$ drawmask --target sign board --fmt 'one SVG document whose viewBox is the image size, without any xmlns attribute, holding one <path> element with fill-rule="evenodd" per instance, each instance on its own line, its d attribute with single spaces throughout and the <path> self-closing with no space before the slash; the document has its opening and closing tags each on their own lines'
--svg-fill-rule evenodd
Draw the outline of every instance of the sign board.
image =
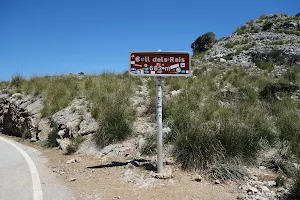
<svg viewBox="0 0 300 200">
<path fill-rule="evenodd" d="M 130 60 L 130 67 L 129 72 L 131 75 L 142 76 L 191 76 L 191 61 L 189 52 L 161 52 L 155 51 L 157 52 L 131 52 L 129 60 Z"/>
</svg>

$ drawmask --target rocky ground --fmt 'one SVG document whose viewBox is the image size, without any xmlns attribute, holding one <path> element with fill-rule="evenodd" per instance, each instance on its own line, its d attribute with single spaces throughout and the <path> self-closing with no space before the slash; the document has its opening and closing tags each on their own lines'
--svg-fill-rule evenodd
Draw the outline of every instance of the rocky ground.
<svg viewBox="0 0 300 200">
<path fill-rule="evenodd" d="M 155 172 L 148 170 L 142 165 L 149 162 L 135 161 L 132 159 L 127 159 L 122 156 L 117 156 L 104 159 L 80 154 L 72 155 L 63 155 L 62 152 L 58 153 L 57 149 L 48 149 L 42 148 L 36 144 L 26 142 L 27 144 L 43 152 L 48 160 L 48 165 L 52 170 L 56 177 L 60 178 L 73 192 L 77 199 L 101 199 L 105 200 L 114 199 L 159 199 L 163 200 L 174 199 L 189 199 L 194 200 L 198 199 L 217 200 L 221 199 L 228 200 L 235 199 L 239 194 L 238 188 L 235 183 L 217 184 L 207 181 L 203 179 L 199 182 L 195 181 L 196 174 L 184 172 L 174 166 L 166 165 L 166 171 L 172 171 L 172 177 L 165 179 L 161 179 L 155 178 Z"/>
<path fill-rule="evenodd" d="M 280 73 L 280 70 L 284 70 L 285 66 L 296 64 L 300 64 L 300 22 L 299 17 L 288 16 L 284 14 L 272 14 L 270 15 L 264 15 L 255 20 L 252 20 L 243 25 L 234 32 L 231 36 L 220 39 L 205 53 L 204 60 L 209 61 L 216 61 L 232 65 L 240 65 L 246 67 L 255 67 L 258 60 L 272 60 L 278 68 L 277 73 Z"/>
</svg>

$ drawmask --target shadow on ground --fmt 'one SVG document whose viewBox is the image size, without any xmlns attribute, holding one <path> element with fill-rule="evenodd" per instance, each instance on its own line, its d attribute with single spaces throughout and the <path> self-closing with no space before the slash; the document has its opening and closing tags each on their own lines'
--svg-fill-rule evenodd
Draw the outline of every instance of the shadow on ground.
<svg viewBox="0 0 300 200">
<path fill-rule="evenodd" d="M 90 166 L 86 167 L 89 169 L 104 168 L 116 167 L 125 166 L 129 164 L 131 164 L 136 167 L 140 167 L 145 169 L 149 171 L 157 171 L 157 169 L 154 165 L 150 163 L 150 160 L 140 159 L 135 159 L 130 161 L 124 162 L 116 162 L 114 161 L 108 164 L 94 166 Z"/>
</svg>

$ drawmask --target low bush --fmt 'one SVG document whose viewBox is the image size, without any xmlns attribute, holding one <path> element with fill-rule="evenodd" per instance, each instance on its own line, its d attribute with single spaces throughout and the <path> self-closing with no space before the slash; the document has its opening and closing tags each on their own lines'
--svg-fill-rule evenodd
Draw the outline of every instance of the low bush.
<svg viewBox="0 0 300 200">
<path fill-rule="evenodd" d="M 156 153 L 156 135 L 154 134 L 150 135 L 146 138 L 145 144 L 142 146 L 141 151 L 141 155 L 152 155 Z"/>
<path fill-rule="evenodd" d="M 262 28 L 262 31 L 267 31 L 271 29 L 273 25 L 273 23 L 271 22 L 268 22 L 264 23 L 264 24 Z"/>
<path fill-rule="evenodd" d="M 42 115 L 45 116 L 49 116 L 64 108 L 68 106 L 73 99 L 77 96 L 79 88 L 78 80 L 76 77 L 68 76 L 63 76 L 59 77 L 55 77 L 51 78 L 46 82 L 47 86 L 42 87 L 46 90 L 44 90 L 45 95 L 44 106 L 42 110 Z M 41 83 L 42 86 L 45 83 Z"/>
<path fill-rule="evenodd" d="M 57 139 L 59 139 L 58 130 L 59 132 L 58 125 L 56 123 L 52 123 L 51 126 L 52 129 L 49 135 L 48 136 L 47 140 L 41 145 L 48 148 L 58 147 L 59 146 L 59 142 L 58 144 Z"/>
<path fill-rule="evenodd" d="M 284 79 L 294 83 L 300 85 L 300 66 L 298 65 L 294 65 L 296 66 L 291 66 L 283 76 Z"/>
<path fill-rule="evenodd" d="M 74 138 L 71 138 L 71 144 L 68 145 L 66 149 L 66 154 L 69 155 L 74 153 L 78 150 L 79 146 L 85 139 L 83 136 L 78 136 Z"/>
<path fill-rule="evenodd" d="M 94 136 L 95 141 L 99 146 L 101 148 L 109 144 L 121 141 L 127 138 L 131 135 L 132 131 L 132 123 L 135 118 L 135 109 L 131 105 L 130 99 L 133 95 L 134 87 L 135 82 L 137 82 L 136 78 L 129 76 L 121 75 L 117 75 L 109 73 L 106 73 L 99 76 L 94 76 L 84 77 L 83 81 L 84 83 L 85 93 L 91 103 L 91 112 L 93 117 L 98 120 L 99 124 L 101 128 Z"/>
<path fill-rule="evenodd" d="M 274 68 L 274 64 L 272 60 L 257 60 L 255 63 L 257 67 L 263 70 L 268 70 L 266 71 L 271 72 Z"/>
<path fill-rule="evenodd" d="M 199 53 L 204 52 L 211 48 L 216 42 L 217 41 L 214 33 L 212 32 L 208 32 L 200 36 L 191 44 L 191 48 L 193 49 L 194 54 L 197 53 L 195 54 Z"/>
<path fill-rule="evenodd" d="M 289 192 L 288 199 L 289 200 L 296 200 L 300 199 L 300 172 L 299 170 L 294 180 L 294 182 Z"/>
<path fill-rule="evenodd" d="M 211 166 L 207 171 L 209 178 L 213 180 L 219 180 L 222 182 L 229 180 L 231 180 L 235 181 L 243 179 L 248 175 L 246 171 L 237 164 L 235 163 L 226 162 L 228 163 L 217 163 Z"/>
<path fill-rule="evenodd" d="M 298 160 L 300 160 L 300 125 L 298 122 L 300 119 L 300 117 L 296 110 L 292 110 L 284 109 L 286 110 L 281 110 L 281 112 L 277 120 L 277 126 L 280 132 L 280 133 L 279 137 L 282 142 L 287 141 L 289 142 L 291 149 L 292 153 L 297 156 Z"/>
<path fill-rule="evenodd" d="M 286 180 L 283 176 L 279 175 L 280 176 L 277 176 L 275 180 L 276 186 L 277 187 L 284 187 L 286 183 Z"/>
<path fill-rule="evenodd" d="M 269 42 L 268 45 L 281 45 L 288 44 L 292 44 L 297 43 L 293 40 L 279 40 L 277 41 Z"/>
<path fill-rule="evenodd" d="M 12 77 L 10 84 L 10 86 L 16 88 L 20 88 L 26 80 L 23 76 L 19 75 L 16 75 Z"/>
<path fill-rule="evenodd" d="M 249 32 L 246 28 L 246 26 L 239 26 L 241 27 L 237 28 L 236 32 L 238 36 L 239 35 L 245 34 Z"/>
</svg>

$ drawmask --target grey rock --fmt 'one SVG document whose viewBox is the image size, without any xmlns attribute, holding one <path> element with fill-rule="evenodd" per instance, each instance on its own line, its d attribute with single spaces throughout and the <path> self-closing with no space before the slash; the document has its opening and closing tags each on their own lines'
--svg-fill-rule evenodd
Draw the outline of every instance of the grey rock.
<svg viewBox="0 0 300 200">
<path fill-rule="evenodd" d="M 67 153 L 67 147 L 71 144 L 71 140 L 67 138 L 63 138 L 65 139 L 57 139 L 57 143 L 58 142 L 60 147 L 63 152 L 63 153 Z"/>
<path fill-rule="evenodd" d="M 68 137 L 76 137 L 79 135 L 85 135 L 94 133 L 99 129 L 99 125 L 98 124 L 88 111 L 88 102 L 84 99 L 76 99 L 71 102 L 70 106 L 67 107 L 60 111 L 56 113 L 52 116 L 52 120 L 58 124 L 62 127 L 66 127 L 66 133 L 68 133 Z"/>
<path fill-rule="evenodd" d="M 38 129 L 39 133 L 38 132 L 38 137 L 40 141 L 44 141 L 47 140 L 49 133 L 50 135 L 51 129 L 50 127 L 51 123 L 51 122 L 49 118 L 44 118 L 42 119 L 41 119 L 38 125 Z"/>
<path fill-rule="evenodd" d="M 249 187 L 247 190 L 248 194 L 250 192 L 252 194 L 258 193 L 258 189 L 254 187 Z"/>
<path fill-rule="evenodd" d="M 74 158 L 69 160 L 65 163 L 68 164 L 74 163 L 78 162 L 77 159 Z"/>
<path fill-rule="evenodd" d="M 276 182 L 274 181 L 269 181 L 267 182 L 268 186 L 276 186 Z"/>
<path fill-rule="evenodd" d="M 73 182 L 77 180 L 76 178 L 70 178 L 70 182 Z"/>
<path fill-rule="evenodd" d="M 262 186 L 261 189 L 263 193 L 265 193 L 270 191 L 268 187 L 264 186 Z"/>
</svg>

